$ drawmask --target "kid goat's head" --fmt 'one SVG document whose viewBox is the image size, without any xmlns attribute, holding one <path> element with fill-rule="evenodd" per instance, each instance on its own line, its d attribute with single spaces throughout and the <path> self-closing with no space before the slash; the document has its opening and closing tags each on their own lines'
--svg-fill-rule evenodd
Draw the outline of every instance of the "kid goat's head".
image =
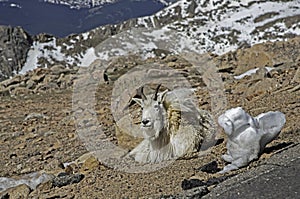
<svg viewBox="0 0 300 199">
<path fill-rule="evenodd" d="M 139 93 L 141 95 L 141 99 L 137 98 L 133 98 L 133 100 L 139 104 L 142 108 L 142 114 L 141 127 L 143 131 L 145 139 L 151 139 L 153 140 L 159 137 L 161 131 L 162 131 L 166 124 L 166 111 L 163 105 L 163 101 L 165 96 L 167 92 L 167 90 L 161 93 L 158 93 L 160 86 L 159 84 L 155 91 L 155 93 L 151 96 L 146 96 L 143 92 L 143 87 L 140 88 Z"/>
</svg>

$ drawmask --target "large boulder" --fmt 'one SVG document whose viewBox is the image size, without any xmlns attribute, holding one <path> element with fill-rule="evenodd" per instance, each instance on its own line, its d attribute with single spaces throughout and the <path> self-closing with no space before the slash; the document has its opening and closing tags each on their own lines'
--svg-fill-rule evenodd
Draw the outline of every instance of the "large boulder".
<svg viewBox="0 0 300 199">
<path fill-rule="evenodd" d="M 23 65 L 26 61 L 27 53 L 31 46 L 33 42 L 33 41 L 30 35 L 20 27 L 0 26 L 0 81 L 4 80 L 11 76 L 16 72 L 20 70 Z"/>
</svg>

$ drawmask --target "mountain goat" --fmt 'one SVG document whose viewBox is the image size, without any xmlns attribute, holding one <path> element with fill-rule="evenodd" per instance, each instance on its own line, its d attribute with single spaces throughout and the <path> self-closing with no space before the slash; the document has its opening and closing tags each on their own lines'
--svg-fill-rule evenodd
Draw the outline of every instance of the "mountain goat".
<svg viewBox="0 0 300 199">
<path fill-rule="evenodd" d="M 142 109 L 141 130 L 143 134 L 144 140 L 129 153 L 129 156 L 133 157 L 137 162 L 144 163 L 155 163 L 180 157 L 190 154 L 199 150 L 202 142 L 205 137 L 211 137 L 214 133 L 215 128 L 212 117 L 206 111 L 202 111 L 195 107 L 194 103 L 192 103 L 182 91 L 175 92 L 169 91 L 171 92 L 166 91 L 159 93 L 160 84 L 153 95 L 147 96 L 143 93 L 143 86 L 140 90 L 141 99 L 137 98 L 133 98 L 134 101 L 140 105 Z M 179 95 L 181 99 L 177 99 Z"/>
</svg>

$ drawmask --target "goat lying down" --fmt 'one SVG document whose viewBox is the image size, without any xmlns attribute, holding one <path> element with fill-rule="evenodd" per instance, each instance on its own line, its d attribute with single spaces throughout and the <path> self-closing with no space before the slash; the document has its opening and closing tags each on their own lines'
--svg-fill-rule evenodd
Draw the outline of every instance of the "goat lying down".
<svg viewBox="0 0 300 199">
<path fill-rule="evenodd" d="M 159 94 L 159 85 L 152 96 L 146 96 L 143 92 L 143 86 L 140 90 L 141 99 L 137 98 L 132 99 L 142 107 L 141 133 L 143 134 L 144 140 L 128 154 L 138 162 L 143 163 L 156 163 L 181 157 L 190 154 L 199 150 L 202 142 L 207 137 L 212 138 L 215 130 L 215 126 L 211 117 L 208 112 L 199 110 L 192 102 L 184 92 L 180 91 L 176 92 L 172 91 L 165 91 Z"/>
</svg>

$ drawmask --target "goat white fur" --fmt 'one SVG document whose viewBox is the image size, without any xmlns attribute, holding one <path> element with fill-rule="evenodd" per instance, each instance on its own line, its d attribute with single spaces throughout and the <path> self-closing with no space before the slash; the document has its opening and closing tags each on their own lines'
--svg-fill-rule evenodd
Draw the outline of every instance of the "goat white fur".
<svg viewBox="0 0 300 199">
<path fill-rule="evenodd" d="M 171 92 L 165 91 L 161 93 L 158 93 L 159 86 L 153 96 L 145 96 L 142 89 L 141 91 L 142 99 L 132 99 L 135 101 L 142 107 L 142 113 L 141 130 L 145 139 L 129 153 L 137 162 L 144 163 L 155 163 L 184 156 L 197 151 L 200 147 L 201 143 L 205 137 L 209 135 L 212 136 L 215 130 L 212 117 L 205 111 L 201 111 L 187 98 L 186 89 L 178 92 Z"/>
</svg>

